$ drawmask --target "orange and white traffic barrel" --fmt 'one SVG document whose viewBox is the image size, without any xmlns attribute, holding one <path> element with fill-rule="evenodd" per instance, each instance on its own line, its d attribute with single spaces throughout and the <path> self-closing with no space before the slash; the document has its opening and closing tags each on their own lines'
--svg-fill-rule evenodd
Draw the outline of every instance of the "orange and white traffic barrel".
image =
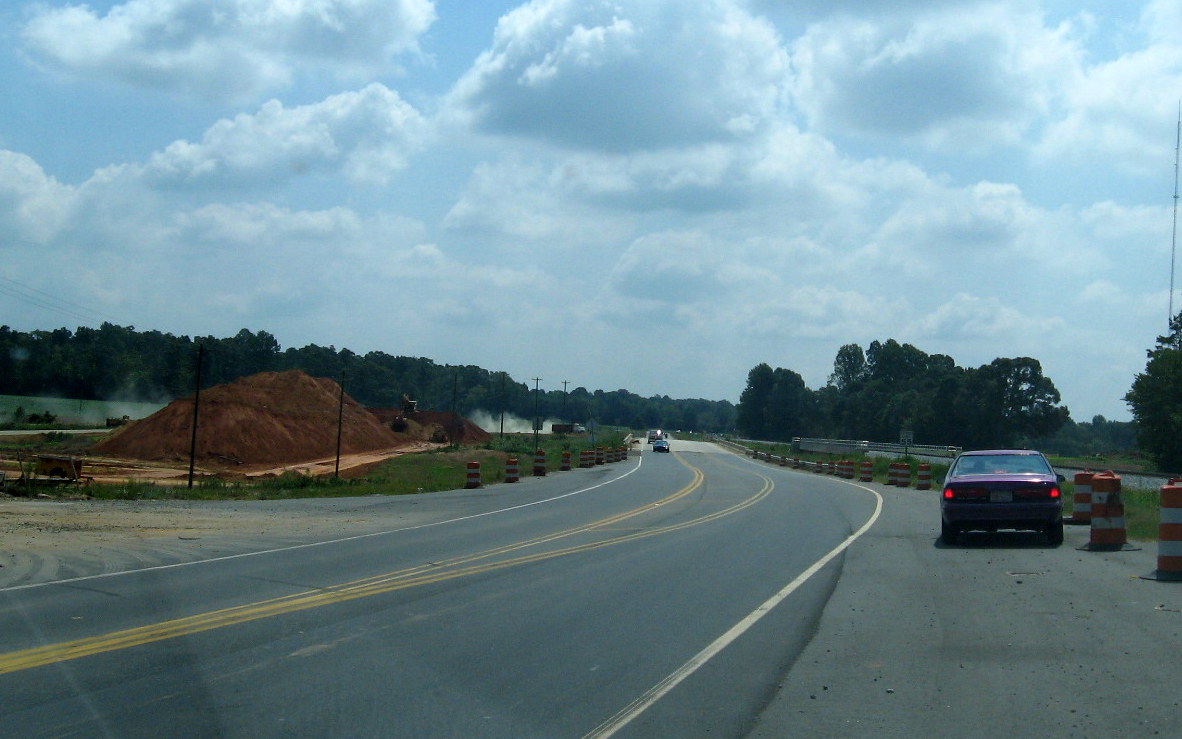
<svg viewBox="0 0 1182 739">
<path fill-rule="evenodd" d="M 594 457 L 594 450 L 585 449 L 580 451 L 580 457 L 579 468 L 590 468 L 595 466 Z"/>
<path fill-rule="evenodd" d="M 931 490 L 932 476 L 931 465 L 926 463 L 920 463 L 918 467 L 916 482 L 916 489 L 921 490 Z"/>
<path fill-rule="evenodd" d="M 889 473 L 888 484 L 900 487 L 910 487 L 911 474 L 909 464 L 904 462 L 891 463 Z"/>
<path fill-rule="evenodd" d="M 1092 481 L 1095 474 L 1087 470 L 1074 474 L 1073 515 L 1065 522 L 1076 524 L 1090 524 L 1092 516 Z"/>
<path fill-rule="evenodd" d="M 470 461 L 466 464 L 467 469 L 465 489 L 471 489 L 482 487 L 480 465 L 478 461 Z"/>
<path fill-rule="evenodd" d="M 860 465 L 860 482 L 873 482 L 873 462 L 870 460 L 863 460 Z"/>
<path fill-rule="evenodd" d="M 572 457 L 570 450 L 566 450 L 561 453 L 561 460 L 560 471 L 569 471 L 572 469 L 572 465 L 571 461 Z"/>
<path fill-rule="evenodd" d="M 1121 478 L 1111 470 L 1094 474 L 1092 482 L 1091 520 L 1090 541 L 1083 549 L 1098 551 L 1112 551 L 1128 548 L 1125 518 L 1125 509 L 1121 495 Z"/>
<path fill-rule="evenodd" d="M 520 478 L 519 467 L 519 460 L 515 457 L 509 457 L 506 461 L 506 465 L 505 482 L 510 483 L 514 483 L 518 482 Z"/>
<path fill-rule="evenodd" d="M 1160 515 L 1157 568 L 1150 577 L 1154 579 L 1168 581 L 1182 581 L 1182 478 L 1171 478 L 1160 490 Z"/>
<path fill-rule="evenodd" d="M 546 454 L 545 450 L 539 449 L 535 451 L 533 467 L 533 476 L 545 476 L 547 472 L 546 461 Z"/>
<path fill-rule="evenodd" d="M 599 466 L 605 464 L 605 451 L 603 447 L 596 447 L 595 452 L 595 465 Z"/>
</svg>

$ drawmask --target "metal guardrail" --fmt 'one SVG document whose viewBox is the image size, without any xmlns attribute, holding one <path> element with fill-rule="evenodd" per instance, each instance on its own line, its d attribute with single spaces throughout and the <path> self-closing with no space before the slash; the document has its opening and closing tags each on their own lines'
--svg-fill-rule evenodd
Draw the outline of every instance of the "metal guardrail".
<svg viewBox="0 0 1182 739">
<path fill-rule="evenodd" d="M 880 452 L 905 456 L 912 454 L 940 457 L 953 457 L 962 451 L 961 447 L 943 445 L 897 444 L 856 440 L 841 440 L 795 437 L 792 442 L 794 448 L 803 451 L 826 453 L 863 452 Z"/>
</svg>

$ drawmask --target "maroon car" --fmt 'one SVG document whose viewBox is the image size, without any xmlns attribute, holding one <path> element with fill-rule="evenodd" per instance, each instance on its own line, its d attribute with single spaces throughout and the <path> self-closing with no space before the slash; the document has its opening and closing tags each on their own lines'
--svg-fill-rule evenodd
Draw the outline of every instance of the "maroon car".
<svg viewBox="0 0 1182 739">
<path fill-rule="evenodd" d="M 955 543 L 962 532 L 970 530 L 996 531 L 1002 529 L 1033 530 L 1045 533 L 1050 543 L 1058 547 L 1063 541 L 1062 496 L 1060 483 L 1066 478 L 1057 474 L 1041 452 L 1026 450 L 984 450 L 963 452 L 956 457 L 945 479 L 941 499 L 941 539 L 948 544 Z"/>
</svg>

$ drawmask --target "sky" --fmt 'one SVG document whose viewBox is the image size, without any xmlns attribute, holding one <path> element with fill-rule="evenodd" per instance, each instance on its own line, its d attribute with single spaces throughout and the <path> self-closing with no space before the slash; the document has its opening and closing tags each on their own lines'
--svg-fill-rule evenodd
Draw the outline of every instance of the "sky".
<svg viewBox="0 0 1182 739">
<path fill-rule="evenodd" d="M 1174 0 L 701 0 L 534 0 L 94 0 L 89 3 L 13 0 L 0 13 L 0 323 L 21 331 L 114 324 L 195 337 L 267 330 L 286 348 L 314 344 L 480 366 L 550 390 L 568 386 L 737 402 L 751 368 L 762 362 L 797 371 L 814 390 L 825 384 L 840 346 L 892 339 L 974 368 L 1000 357 L 1036 357 L 1077 421 L 1131 419 L 1123 398 L 1169 320 L 1177 121 L 1182 88 L 1182 4 Z M 1182 312 L 1182 283 L 1171 306 Z"/>
</svg>

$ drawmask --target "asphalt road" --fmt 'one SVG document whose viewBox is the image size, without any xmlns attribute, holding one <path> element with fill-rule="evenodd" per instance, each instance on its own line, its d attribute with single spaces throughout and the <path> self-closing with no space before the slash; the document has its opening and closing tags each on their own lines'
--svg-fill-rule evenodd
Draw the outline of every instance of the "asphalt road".
<svg viewBox="0 0 1182 739">
<path fill-rule="evenodd" d="M 380 501 L 399 510 L 398 530 L 245 556 L 0 590 L 0 732 L 17 736 L 454 736 L 511 737 L 882 736 L 1136 736 L 1174 733 L 1180 705 L 1174 678 L 1182 651 L 1182 586 L 1137 579 L 1154 568 L 1153 552 L 1081 552 L 1088 531 L 1069 528 L 1067 544 L 1054 550 L 1033 534 L 970 535 L 955 549 L 939 545 L 935 494 L 852 483 L 754 462 L 707 445 L 675 440 L 672 453 L 490 488 Z"/>
<path fill-rule="evenodd" d="M 389 500 L 391 506 L 415 507 L 399 530 L 249 556 L 0 590 L 0 727 L 19 736 L 159 736 L 162 731 L 195 736 L 609 736 L 739 735 L 751 727 L 810 635 L 839 571 L 838 561 L 784 590 L 876 514 L 876 495 L 804 476 L 784 484 L 781 475 L 711 446 L 675 441 L 676 454 L 647 453 L 623 463 L 478 490 Z M 792 603 L 766 607 L 775 596 Z"/>
</svg>

